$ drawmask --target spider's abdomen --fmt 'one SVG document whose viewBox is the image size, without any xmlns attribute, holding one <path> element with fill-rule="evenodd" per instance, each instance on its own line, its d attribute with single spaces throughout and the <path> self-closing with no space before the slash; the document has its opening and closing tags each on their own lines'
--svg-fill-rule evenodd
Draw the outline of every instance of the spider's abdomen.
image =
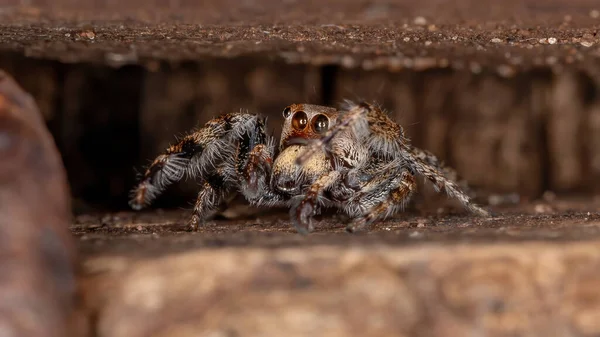
<svg viewBox="0 0 600 337">
<path fill-rule="evenodd" d="M 298 194 L 303 186 L 309 185 L 322 175 L 332 170 L 331 163 L 324 153 L 317 153 L 301 166 L 296 165 L 296 160 L 302 153 L 305 147 L 301 145 L 292 145 L 285 148 L 276 158 L 273 165 L 272 185 L 280 191 L 287 194 L 292 195 Z"/>
</svg>

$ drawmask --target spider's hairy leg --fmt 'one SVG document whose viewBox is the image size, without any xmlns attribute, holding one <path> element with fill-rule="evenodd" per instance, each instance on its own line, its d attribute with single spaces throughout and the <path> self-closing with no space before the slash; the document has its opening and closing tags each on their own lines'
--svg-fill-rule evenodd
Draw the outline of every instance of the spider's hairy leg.
<svg viewBox="0 0 600 337">
<path fill-rule="evenodd" d="M 276 146 L 274 138 L 266 135 L 265 128 L 266 120 L 258 119 L 253 128 L 249 128 L 246 133 L 242 136 L 238 149 L 236 168 L 239 186 L 239 190 L 249 203 L 255 206 L 283 206 L 285 198 L 271 189 L 270 181 L 272 172 Z"/>
<path fill-rule="evenodd" d="M 245 198 L 253 205 L 258 206 L 284 206 L 288 200 L 284 197 L 273 190 L 270 183 L 272 174 L 273 156 L 275 147 L 273 139 L 270 139 L 266 144 L 259 144 L 250 152 L 247 165 L 243 169 L 240 185 L 240 189 Z"/>
<path fill-rule="evenodd" d="M 455 182 L 467 195 L 472 196 L 473 192 L 470 188 L 468 182 L 460 176 L 456 170 L 448 166 L 437 158 L 434 154 L 430 152 L 413 146 L 407 145 L 407 149 L 416 157 L 420 158 L 420 159 L 440 172 L 448 179 Z"/>
<path fill-rule="evenodd" d="M 423 176 L 432 183 L 437 192 L 444 190 L 449 196 L 458 200 L 466 209 L 475 214 L 486 217 L 490 216 L 489 212 L 473 203 L 471 201 L 468 195 L 460 189 L 457 183 L 447 178 L 443 172 L 439 170 L 436 166 L 432 165 L 420 157 L 414 154 L 413 147 L 405 144 L 402 154 L 404 157 L 405 165 Z"/>
<path fill-rule="evenodd" d="M 246 165 L 240 167 L 241 183 L 241 189 L 246 198 L 251 202 L 258 200 L 261 196 L 261 192 L 268 188 L 269 183 L 272 170 L 274 151 L 274 144 L 272 139 L 270 138 L 267 144 L 258 144 L 249 152 Z"/>
<path fill-rule="evenodd" d="M 347 204 L 347 208 L 356 208 L 366 204 L 373 205 L 361 215 L 357 217 L 346 227 L 346 231 L 353 233 L 363 229 L 378 220 L 380 220 L 398 211 L 403 210 L 414 194 L 417 186 L 415 177 L 407 171 L 403 171 L 396 183 L 390 184 L 389 179 L 383 179 L 373 180 L 372 182 L 377 182 L 380 189 L 377 193 L 362 194 L 364 195 L 356 199 L 353 203 Z M 383 201 L 374 202 L 368 199 L 380 200 L 380 196 L 384 197 Z"/>
<path fill-rule="evenodd" d="M 225 199 L 229 194 L 229 189 L 226 184 L 224 177 L 219 174 L 212 174 L 203 181 L 195 203 L 191 218 L 188 225 L 191 230 L 197 229 L 201 223 L 203 221 L 214 214 Z"/>
<path fill-rule="evenodd" d="M 382 111 L 376 106 L 366 103 L 355 104 L 349 102 L 348 112 L 362 109 L 363 112 L 354 118 L 354 132 L 362 132 L 366 126 L 366 136 L 361 134 L 357 135 L 359 141 L 362 139 L 368 145 L 370 153 L 377 153 L 394 159 L 391 166 L 411 168 L 412 173 L 418 173 L 424 176 L 433 183 L 437 191 L 444 189 L 448 195 L 459 200 L 464 207 L 473 213 L 484 216 L 490 216 L 487 211 L 472 203 L 469 197 L 453 179 L 457 176 L 455 171 L 445 166 L 432 154 L 412 146 L 404 135 L 402 127 L 393 121 Z"/>
<path fill-rule="evenodd" d="M 135 210 L 139 210 L 151 203 L 151 202 L 170 185 L 182 179 L 186 171 L 189 167 L 192 156 L 201 151 L 203 147 L 197 134 L 194 133 L 186 136 L 178 142 L 168 147 L 164 153 L 158 156 L 146 170 L 143 176 L 138 184 L 131 192 L 129 205 Z"/>
<path fill-rule="evenodd" d="M 321 176 L 313 183 L 311 185 L 304 195 L 295 199 L 290 210 L 290 216 L 292 223 L 299 233 L 306 235 L 313 230 L 312 217 L 317 213 L 317 209 L 323 196 L 323 192 L 338 182 L 341 176 L 341 172 L 333 170 Z"/>
<path fill-rule="evenodd" d="M 222 161 L 202 174 L 204 181 L 197 198 L 189 225 L 190 229 L 196 229 L 201 222 L 218 212 L 225 201 L 236 192 L 241 192 L 250 201 L 249 195 L 252 195 L 253 188 L 259 187 L 264 189 L 263 184 L 266 179 L 260 179 L 270 174 L 274 145 L 273 137 L 267 137 L 265 130 L 266 119 L 249 115 L 241 115 L 247 118 L 241 127 L 233 128 L 234 133 L 229 138 L 229 145 L 233 150 L 230 155 L 222 155 Z M 248 180 L 255 185 L 249 187 Z M 219 150 L 228 151 L 225 147 Z"/>
<path fill-rule="evenodd" d="M 440 172 L 447 178 L 454 181 L 458 180 L 458 173 L 452 168 L 447 166 L 442 162 L 432 153 L 426 150 L 421 149 L 410 145 L 406 145 L 406 147 L 412 154 L 414 156 L 420 159 Z"/>
<path fill-rule="evenodd" d="M 232 154 L 235 149 L 233 140 L 238 139 L 242 133 L 256 123 L 257 116 L 244 113 L 231 113 L 210 120 L 200 129 L 185 136 L 176 143 L 168 147 L 163 154 L 159 155 L 146 170 L 135 188 L 131 192 L 129 205 L 137 211 L 149 204 L 170 185 L 180 180 L 186 175 L 201 175 L 205 172 L 213 169 L 218 161 Z"/>
</svg>

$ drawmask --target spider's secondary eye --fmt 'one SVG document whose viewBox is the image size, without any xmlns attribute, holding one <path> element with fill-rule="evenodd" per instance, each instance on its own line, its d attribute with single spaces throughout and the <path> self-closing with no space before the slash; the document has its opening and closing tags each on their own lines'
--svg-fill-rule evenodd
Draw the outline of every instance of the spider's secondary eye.
<svg viewBox="0 0 600 337">
<path fill-rule="evenodd" d="M 290 107 L 286 107 L 283 111 L 283 116 L 284 118 L 288 118 L 289 117 L 291 113 L 291 109 Z"/>
<path fill-rule="evenodd" d="M 320 114 L 313 117 L 312 122 L 312 126 L 315 132 L 316 132 L 321 134 L 326 132 L 329 126 L 329 122 L 328 118 L 324 115 Z"/>
<path fill-rule="evenodd" d="M 297 111 L 294 115 L 292 121 L 292 125 L 294 129 L 299 130 L 303 130 L 307 126 L 308 122 L 307 116 L 305 112 L 301 111 Z"/>
</svg>

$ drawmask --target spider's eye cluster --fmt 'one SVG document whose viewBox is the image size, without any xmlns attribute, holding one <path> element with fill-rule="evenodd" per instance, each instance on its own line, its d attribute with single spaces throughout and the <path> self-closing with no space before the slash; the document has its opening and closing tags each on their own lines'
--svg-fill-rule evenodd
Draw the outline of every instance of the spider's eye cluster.
<svg viewBox="0 0 600 337">
<path fill-rule="evenodd" d="M 304 130 L 306 127 L 308 123 L 308 118 L 305 112 L 301 111 L 297 111 L 294 115 L 292 119 L 292 127 L 297 130 Z"/>
<path fill-rule="evenodd" d="M 291 109 L 290 107 L 286 107 L 283 111 L 283 117 L 287 119 L 291 114 Z"/>
<path fill-rule="evenodd" d="M 327 117 L 323 114 L 319 114 L 312 118 L 312 127 L 314 131 L 320 134 L 321 134 L 325 133 L 328 129 L 329 125 L 329 121 Z"/>
</svg>

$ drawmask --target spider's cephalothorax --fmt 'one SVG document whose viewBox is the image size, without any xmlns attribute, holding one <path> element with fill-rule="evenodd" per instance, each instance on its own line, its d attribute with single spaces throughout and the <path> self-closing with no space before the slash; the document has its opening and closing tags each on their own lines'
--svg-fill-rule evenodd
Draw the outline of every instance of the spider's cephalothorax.
<svg viewBox="0 0 600 337">
<path fill-rule="evenodd" d="M 437 190 L 444 190 L 448 195 L 457 199 L 470 211 L 483 216 L 489 215 L 486 211 L 470 202 L 468 197 L 450 177 L 453 171 L 439 163 L 435 156 L 412 146 L 404 134 L 403 129 L 376 106 L 366 103 L 355 104 L 349 101 L 342 109 L 306 104 L 292 104 L 283 110 L 284 121 L 280 144 L 277 150 L 272 137 L 265 134 L 265 120 L 255 115 L 244 113 L 232 113 L 211 120 L 202 128 L 184 137 L 154 160 L 132 193 L 131 206 L 135 209 L 140 209 L 148 204 L 169 185 L 187 175 L 203 178 L 190 225 L 196 227 L 203 220 L 211 216 L 230 194 L 239 192 L 253 205 L 290 207 L 291 221 L 299 232 L 308 234 L 313 228 L 311 219 L 323 207 L 336 207 L 352 218 L 347 230 L 353 232 L 403 209 L 416 190 L 416 176 L 421 175 L 431 182 Z"/>
</svg>

